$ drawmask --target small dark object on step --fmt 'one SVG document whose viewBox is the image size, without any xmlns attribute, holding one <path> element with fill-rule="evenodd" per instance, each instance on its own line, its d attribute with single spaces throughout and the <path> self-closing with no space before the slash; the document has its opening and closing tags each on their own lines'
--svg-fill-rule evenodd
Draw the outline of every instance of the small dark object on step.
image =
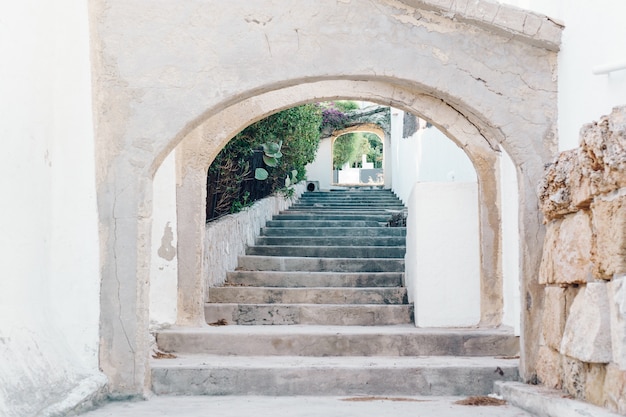
<svg viewBox="0 0 626 417">
<path fill-rule="evenodd" d="M 462 405 L 477 406 L 501 406 L 506 404 L 505 400 L 500 399 L 487 396 L 472 396 L 465 399 L 459 400 L 454 403 L 457 404 Z"/>
<path fill-rule="evenodd" d="M 401 211 L 393 213 L 391 219 L 387 222 L 387 227 L 406 227 L 407 217 L 407 213 L 404 211 Z"/>
<path fill-rule="evenodd" d="M 501 376 L 505 375 L 504 374 L 503 370 L 499 367 L 497 367 L 495 371 L 494 372 L 494 373 L 498 373 Z"/>
<path fill-rule="evenodd" d="M 223 318 L 216 321 L 217 322 L 209 323 L 210 326 L 223 326 L 228 325 L 228 323 L 225 318 L 224 320 Z"/>
<path fill-rule="evenodd" d="M 177 356 L 171 353 L 167 352 L 155 351 L 153 355 L 151 356 L 155 359 L 172 359 L 177 358 Z"/>
</svg>

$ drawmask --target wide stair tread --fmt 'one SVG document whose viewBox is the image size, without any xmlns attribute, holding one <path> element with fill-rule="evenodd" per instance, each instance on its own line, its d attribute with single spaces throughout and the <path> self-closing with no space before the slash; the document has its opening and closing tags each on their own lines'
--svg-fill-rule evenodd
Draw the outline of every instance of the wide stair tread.
<svg viewBox="0 0 626 417">
<path fill-rule="evenodd" d="M 404 283 L 405 227 L 388 227 L 392 216 L 404 210 L 402 203 L 387 189 L 305 193 L 293 206 L 267 222 L 256 242 L 239 258 L 236 270 L 229 272 L 224 286 L 209 289 L 205 310 L 206 327 L 166 329 L 156 332 L 157 345 L 163 352 L 172 352 L 173 358 L 152 360 L 152 389 L 156 394 L 196 395 L 483 395 L 492 391 L 494 380 L 519 380 L 517 355 L 520 343 L 510 329 L 419 329 L 414 326 L 413 305 L 409 303 Z"/>
</svg>

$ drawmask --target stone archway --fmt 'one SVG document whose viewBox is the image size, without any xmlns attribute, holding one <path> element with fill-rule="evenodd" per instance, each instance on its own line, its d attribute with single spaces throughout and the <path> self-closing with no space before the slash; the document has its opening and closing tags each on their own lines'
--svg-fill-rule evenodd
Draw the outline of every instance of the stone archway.
<svg viewBox="0 0 626 417">
<path fill-rule="evenodd" d="M 373 123 L 363 123 L 334 131 L 330 137 L 331 151 L 331 159 L 333 154 L 333 150 L 337 139 L 345 134 L 361 132 L 366 133 L 374 133 L 380 140 L 383 147 L 383 172 L 385 171 L 385 163 L 389 160 L 385 156 L 386 149 L 389 139 L 388 133 L 384 131 L 381 127 Z M 384 184 L 389 186 L 389 181 L 385 181 Z"/>
<path fill-rule="evenodd" d="M 152 176 L 165 156 L 181 144 L 181 179 L 193 180 L 232 136 L 244 126 L 278 110 L 309 101 L 340 98 L 361 98 L 411 111 L 433 122 L 475 155 L 474 164 L 490 167 L 490 157 L 501 143 L 516 164 L 519 178 L 522 294 L 526 302 L 523 317 L 522 375 L 531 379 L 539 337 L 533 323 L 541 312 L 542 299 L 536 280 L 543 234 L 534 190 L 545 163 L 555 151 L 556 84 L 554 78 L 560 28 L 547 18 L 480 0 L 470 7 L 441 6 L 435 1 L 354 0 L 350 2 L 323 0 L 308 3 L 234 0 L 230 2 L 149 2 L 145 0 L 91 0 L 96 128 L 97 183 L 101 247 L 101 336 L 100 366 L 108 377 L 112 397 L 140 396 L 148 385 L 148 298 Z M 200 267 L 192 253 L 198 248 L 180 247 L 181 263 L 185 263 L 188 276 L 195 277 Z M 195 322 L 194 300 L 180 300 L 192 312 L 181 321 Z M 198 294 L 195 280 L 182 281 L 191 285 L 184 294 Z M 493 213 L 485 212 L 480 215 L 491 221 Z M 196 145 L 205 145 L 198 154 Z M 481 182 L 482 188 L 494 186 Z"/>
</svg>

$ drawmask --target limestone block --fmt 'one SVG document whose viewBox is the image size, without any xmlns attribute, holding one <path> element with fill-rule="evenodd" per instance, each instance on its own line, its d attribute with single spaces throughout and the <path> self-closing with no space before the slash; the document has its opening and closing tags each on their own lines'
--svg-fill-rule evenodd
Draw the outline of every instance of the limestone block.
<svg viewBox="0 0 626 417">
<path fill-rule="evenodd" d="M 572 305 L 566 323 L 560 348 L 561 354 L 586 362 L 597 363 L 609 363 L 612 359 L 610 320 L 606 283 L 588 283 L 585 289 L 580 291 Z"/>
<path fill-rule="evenodd" d="M 576 166 L 578 150 L 575 149 L 562 152 L 555 160 L 547 166 L 544 176 L 538 187 L 538 191 L 540 207 L 547 221 L 562 217 L 563 215 L 577 211 L 576 206 L 572 203 L 570 184 L 571 175 Z"/>
<path fill-rule="evenodd" d="M 608 293 L 610 312 L 610 318 L 611 336 L 613 352 L 613 361 L 620 370 L 626 370 L 626 281 L 626 276 L 616 278 L 608 284 Z"/>
<path fill-rule="evenodd" d="M 537 364 L 537 376 L 540 382 L 547 387 L 558 389 L 562 387 L 561 368 L 561 356 L 558 351 L 554 350 L 547 346 L 541 346 L 539 349 Z"/>
<path fill-rule="evenodd" d="M 605 390 L 606 364 L 585 364 L 586 375 L 585 378 L 585 400 L 593 404 L 600 406 L 604 406 L 605 398 Z"/>
<path fill-rule="evenodd" d="M 594 237 L 594 246 L 592 249 L 592 261 L 594 265 L 593 272 L 595 276 L 599 278 L 610 279 L 615 274 L 622 274 L 626 273 L 626 196 L 620 196 L 610 200 L 596 198 L 591 205 Z"/>
<path fill-rule="evenodd" d="M 588 208 L 594 196 L 590 178 L 588 172 L 583 163 L 586 158 L 583 148 L 577 148 L 576 157 L 573 161 L 573 164 L 569 179 L 571 198 L 573 205 L 579 208 Z"/>
<path fill-rule="evenodd" d="M 562 387 L 569 394 L 578 399 L 584 399 L 586 379 L 586 373 L 584 363 L 576 359 L 565 356 L 561 356 L 561 363 Z"/>
<path fill-rule="evenodd" d="M 544 306 L 542 318 L 542 332 L 545 345 L 557 351 L 559 350 L 566 319 L 566 308 L 565 289 L 558 287 L 546 287 L 544 290 L 545 295 L 544 300 Z"/>
<path fill-rule="evenodd" d="M 617 367 L 611 364 L 607 366 L 604 387 L 605 397 L 603 405 L 610 409 L 610 410 L 618 412 L 619 414 L 626 415 L 626 372 L 617 368 Z"/>
<path fill-rule="evenodd" d="M 614 108 L 610 115 L 602 117 L 599 121 L 584 126 L 581 130 L 581 139 L 580 144 L 582 172 L 590 181 L 592 194 L 597 195 L 610 192 L 622 187 L 626 186 L 626 106 Z"/>
<path fill-rule="evenodd" d="M 591 259 L 592 237 L 592 230 L 589 215 L 587 211 L 582 210 L 574 214 L 566 215 L 561 223 L 555 248 L 553 257 L 554 261 L 554 283 L 563 284 L 585 283 L 592 280 L 591 274 L 592 266 Z"/>
<path fill-rule="evenodd" d="M 539 272 L 539 284 L 551 284 L 555 282 L 555 261 L 554 257 L 558 243 L 558 236 L 562 220 L 556 220 L 547 224 L 544 241 L 542 259 Z"/>
</svg>

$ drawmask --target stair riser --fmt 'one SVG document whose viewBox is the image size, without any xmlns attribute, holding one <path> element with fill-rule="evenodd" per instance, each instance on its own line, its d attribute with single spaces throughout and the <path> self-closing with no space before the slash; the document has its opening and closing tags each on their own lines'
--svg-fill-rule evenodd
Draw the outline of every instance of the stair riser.
<svg viewBox="0 0 626 417">
<path fill-rule="evenodd" d="M 491 368 L 381 368 L 345 368 L 337 369 L 327 368 L 269 369 L 221 368 L 217 366 L 197 369 L 180 368 L 176 369 L 155 368 L 152 372 L 152 389 L 158 395 L 264 395 L 275 396 L 316 395 L 322 396 L 365 395 L 401 395 L 424 396 L 433 395 L 446 396 L 485 395 L 492 392 L 494 382 L 498 380 L 508 380 L 517 381 L 519 377 L 516 369 L 503 369 L 505 376 L 500 376 Z"/>
<path fill-rule="evenodd" d="M 236 271 L 227 273 L 227 281 L 229 284 L 261 287 L 263 286 L 268 287 L 391 287 L 403 285 L 403 273 L 378 273 L 348 274 L 326 273 L 301 273 L 297 272 L 289 273 L 258 271 Z"/>
<path fill-rule="evenodd" d="M 274 304 L 278 303 L 295 304 L 301 303 L 308 304 L 407 304 L 407 294 L 405 288 L 279 288 L 237 287 L 218 287 L 209 289 L 209 303 L 237 303 L 256 304 L 261 303 Z"/>
<path fill-rule="evenodd" d="M 342 237 L 338 236 L 336 237 L 259 237 L 256 241 L 256 245 L 275 245 L 294 246 L 298 245 L 307 246 L 404 246 L 406 242 L 405 237 L 360 237 L 356 236 L 352 237 Z"/>
<path fill-rule="evenodd" d="M 334 207 L 293 207 L 288 210 L 279 212 L 279 214 L 288 214 L 309 213 L 316 214 L 314 213 L 343 214 L 368 215 L 389 215 L 402 211 L 400 210 L 395 210 L 388 208 L 374 208 L 352 207 L 332 206 Z"/>
<path fill-rule="evenodd" d="M 305 305 L 283 304 L 205 304 L 205 316 L 207 323 L 214 323 L 224 318 L 229 324 L 246 325 L 323 325 L 346 326 L 380 326 L 406 324 L 413 323 L 413 305 L 335 305 L 313 304 Z"/>
<path fill-rule="evenodd" d="M 326 227 L 324 228 L 296 228 L 280 227 L 276 228 L 266 227 L 261 229 L 261 236 L 317 236 L 321 237 L 328 236 L 337 236 L 341 237 L 345 236 L 366 237 L 406 237 L 406 228 L 400 227 L 380 227 L 358 228 L 347 228 L 343 227 L 335 228 Z"/>
<path fill-rule="evenodd" d="M 390 334 L 382 332 L 378 334 L 331 333 L 291 334 L 231 334 L 217 330 L 215 334 L 207 333 L 194 335 L 171 333 L 160 333 L 157 338 L 159 348 L 168 352 L 183 352 L 187 354 L 222 354 L 242 356 L 311 356 L 315 357 L 338 356 L 399 356 L 403 357 L 416 356 L 460 356 L 469 357 L 492 356 L 512 356 L 517 354 L 519 350 L 518 338 L 508 335 L 463 334 L 451 332 L 447 334 Z"/>
<path fill-rule="evenodd" d="M 281 214 L 273 216 L 274 221 L 314 220 L 320 221 L 321 220 L 355 221 L 386 222 L 390 220 L 392 216 L 391 214 L 374 215 L 364 214 L 329 214 L 321 213 L 319 214 Z"/>
<path fill-rule="evenodd" d="M 342 259 L 330 258 L 304 258 L 282 257 L 258 256 L 240 256 L 238 259 L 238 264 L 241 269 L 251 271 L 309 271 L 332 272 L 404 272 L 404 259 L 387 259 L 356 259 L 346 258 Z"/>
<path fill-rule="evenodd" d="M 396 258 L 403 259 L 406 251 L 405 247 L 380 247 L 376 246 L 368 247 L 352 247 L 340 246 L 336 247 L 310 246 L 251 246 L 246 251 L 247 255 L 294 257 L 314 257 L 337 258 Z"/>
<path fill-rule="evenodd" d="M 294 202 L 294 205 L 304 205 L 327 204 L 342 204 L 358 206 L 381 205 L 387 205 L 399 207 L 404 207 L 401 201 L 395 198 L 388 198 L 364 199 L 344 198 L 340 199 L 322 198 L 305 198 Z"/>
<path fill-rule="evenodd" d="M 361 227 L 365 228 L 380 227 L 384 227 L 388 221 L 383 222 L 373 221 L 351 220 L 353 221 L 345 220 L 271 220 L 266 223 L 266 227 L 279 228 L 277 227 L 296 228 L 322 228 L 345 227 L 356 228 Z"/>
<path fill-rule="evenodd" d="M 343 227 L 335 228 L 294 228 L 280 227 L 276 228 L 266 227 L 261 229 L 261 236 L 318 236 L 322 237 L 327 236 L 337 236 L 341 237 L 345 236 L 366 237 L 406 237 L 406 228 L 400 227 L 380 227 L 358 228 L 347 228 Z"/>
</svg>

